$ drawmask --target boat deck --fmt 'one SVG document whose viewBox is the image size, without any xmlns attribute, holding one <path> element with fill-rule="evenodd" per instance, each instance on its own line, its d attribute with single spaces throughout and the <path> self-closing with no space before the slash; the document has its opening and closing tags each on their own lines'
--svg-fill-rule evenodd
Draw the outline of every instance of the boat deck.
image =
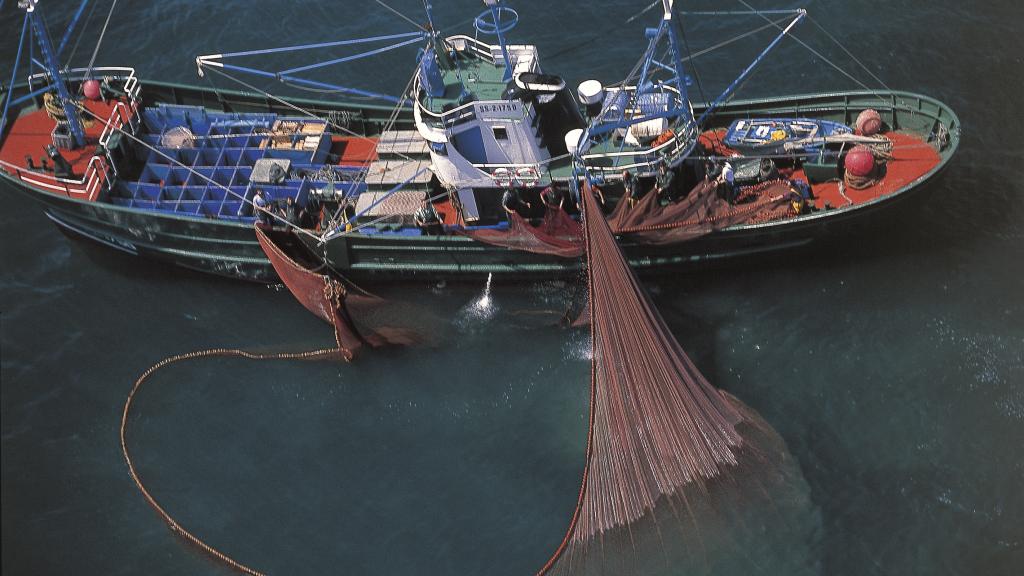
<svg viewBox="0 0 1024 576">
<path fill-rule="evenodd" d="M 30 185 L 53 193 L 86 200 L 95 200 L 106 177 L 106 162 L 95 156 L 96 146 L 107 127 L 107 123 L 120 126 L 129 120 L 133 114 L 130 105 L 120 100 L 115 99 L 107 101 L 85 101 L 81 104 L 98 118 L 108 119 L 102 122 L 88 117 L 82 119 L 87 142 L 84 147 L 73 150 L 61 150 L 61 155 L 71 166 L 73 178 L 57 179 L 52 170 L 52 161 L 46 157 L 46 146 L 53 143 L 52 132 L 56 126 L 56 121 L 49 117 L 44 109 L 29 109 L 13 120 L 9 131 L 0 143 L 0 169 Z M 46 158 L 49 170 L 45 171 L 40 168 L 42 158 Z M 31 157 L 35 168 L 29 171 L 27 157 Z"/>
<path fill-rule="evenodd" d="M 818 209 L 839 208 L 867 203 L 894 193 L 927 174 L 940 163 L 941 157 L 934 147 L 918 135 L 899 131 L 884 134 L 893 142 L 892 159 L 888 161 L 884 174 L 877 183 L 862 190 L 858 190 L 848 187 L 841 191 L 839 174 L 831 181 L 813 184 L 812 188 L 814 195 L 813 205 Z M 723 144 L 726 129 L 704 132 L 700 138 L 706 148 L 718 155 L 729 156 L 738 154 Z M 779 171 L 788 178 L 808 181 L 807 176 L 802 169 Z"/>
<path fill-rule="evenodd" d="M 264 113 L 216 113 L 199 107 L 163 105 L 143 110 L 143 131 L 138 136 L 152 148 L 138 147 L 145 160 L 137 180 L 118 182 L 109 199 L 114 205 L 194 216 L 231 220 L 250 221 L 255 219 L 250 203 L 256 188 L 263 190 L 269 202 L 292 198 L 301 207 L 306 205 L 308 196 L 318 181 L 318 174 L 326 166 L 332 166 L 336 174 L 350 176 L 342 180 L 355 180 L 376 157 L 376 140 L 372 138 L 331 136 L 324 122 Z M 282 181 L 271 183 L 266 180 L 267 161 L 285 162 L 288 172 Z M 366 190 L 364 185 L 341 181 L 334 185 L 344 195 L 354 195 Z M 185 146 L 174 141 L 183 133 L 192 135 Z"/>
<path fill-rule="evenodd" d="M 25 157 L 30 155 L 38 168 L 40 158 L 46 157 L 45 147 L 52 143 L 52 132 L 56 126 L 56 121 L 50 118 L 42 108 L 24 114 L 15 119 L 7 136 L 0 145 L 0 161 L 21 168 L 27 168 Z M 62 155 L 72 166 L 74 174 L 78 177 L 82 176 L 95 151 L 95 144 L 106 126 L 102 122 L 87 119 L 83 122 L 88 142 L 85 147 L 75 150 L 61 150 Z M 118 101 L 112 100 L 108 102 L 96 101 L 85 101 L 84 106 L 101 118 L 109 118 Z"/>
</svg>

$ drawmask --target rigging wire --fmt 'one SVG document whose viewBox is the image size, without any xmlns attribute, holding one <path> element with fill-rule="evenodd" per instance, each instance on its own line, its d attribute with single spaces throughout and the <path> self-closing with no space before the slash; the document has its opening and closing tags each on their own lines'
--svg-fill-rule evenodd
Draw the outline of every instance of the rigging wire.
<svg viewBox="0 0 1024 576">
<path fill-rule="evenodd" d="M 613 26 L 592 35 L 585 40 L 573 45 L 548 55 L 547 58 L 555 58 L 575 51 L 593 44 L 594 41 L 605 37 L 610 34 L 621 29 L 622 24 L 617 24 Z M 635 21 L 661 3 L 661 0 L 656 0 L 648 6 L 626 20 L 623 24 L 629 24 Z"/>
<path fill-rule="evenodd" d="M 696 52 L 684 60 L 684 63 L 700 57 L 763 31 L 773 27 L 777 28 L 783 23 L 790 21 L 790 18 L 786 17 L 768 23 L 760 27 L 741 34 Z"/>
<path fill-rule="evenodd" d="M 887 90 L 891 90 L 887 84 L 880 78 L 865 64 L 849 50 L 832 34 L 812 17 L 808 16 L 808 18 L 817 28 L 823 32 L 867 73 L 877 82 Z"/>
<path fill-rule="evenodd" d="M 65 69 L 70 68 L 74 57 L 76 54 L 82 40 L 85 36 L 88 29 L 88 26 L 95 12 L 99 2 L 93 2 L 88 13 L 85 21 L 81 27 L 75 43 L 66 61 Z"/>
<path fill-rule="evenodd" d="M 424 32 L 429 32 L 426 28 L 419 24 L 400 12 L 381 0 L 375 0 L 376 3 L 390 11 L 412 25 Z"/>
<path fill-rule="evenodd" d="M 709 102 L 709 101 L 703 89 L 699 73 L 695 64 L 692 63 L 694 57 L 688 43 L 688 38 L 684 26 L 680 22 L 679 27 L 684 47 L 687 53 L 687 57 L 686 61 L 691 63 L 691 67 L 696 85 L 702 101 L 705 102 Z M 722 144 L 717 131 L 712 131 L 713 137 L 720 144 Z M 698 132 L 702 127 L 697 126 Z"/>
<path fill-rule="evenodd" d="M 812 47 L 793 33 L 790 33 L 789 36 L 798 43 L 817 57 L 837 71 L 842 74 L 865 90 L 884 101 L 884 97 L 875 90 L 869 86 L 824 55 Z M 771 23 L 771 21 L 767 16 L 757 11 L 745 0 L 737 0 L 763 19 Z M 775 28 L 782 30 L 781 26 L 774 24 Z"/>
<path fill-rule="evenodd" d="M 96 45 L 90 60 L 85 75 L 87 78 L 91 76 L 92 70 L 97 56 L 104 39 L 107 30 L 113 14 L 119 0 L 113 0 L 111 7 L 108 13 L 107 17 Z"/>
<path fill-rule="evenodd" d="M 214 72 L 253 91 L 258 93 L 300 113 L 310 118 L 324 121 L 333 128 L 354 138 L 372 143 L 377 141 L 375 138 L 360 134 L 340 125 L 328 118 L 324 118 L 309 110 L 301 107 L 280 97 L 270 93 L 223 71 L 216 67 L 204 67 L 205 70 Z M 413 160 L 409 157 L 400 153 L 396 153 L 396 155 L 406 160 Z"/>
<path fill-rule="evenodd" d="M 114 126 L 108 120 L 101 117 L 83 105 L 77 102 L 73 104 L 82 112 L 86 113 L 105 125 L 105 127 L 118 132 L 144 147 L 160 156 L 172 164 L 183 168 L 193 175 L 213 186 L 222 189 L 228 194 L 239 199 L 244 203 L 255 207 L 252 201 L 232 190 L 228 187 L 219 183 L 195 170 L 191 167 L 164 153 L 157 148 L 123 129 Z M 320 239 L 316 235 L 267 210 L 270 216 L 296 231 L 305 234 L 314 239 Z"/>
<path fill-rule="evenodd" d="M 323 120 L 333 127 L 356 138 L 376 143 L 377 139 L 359 134 L 328 119 L 324 119 L 310 111 L 300 107 L 292 103 L 222 71 L 215 67 L 210 67 L 208 69 L 297 111 L 314 119 Z M 404 92 L 403 98 L 394 110 L 383 131 L 387 131 L 396 122 L 398 113 L 407 97 L 412 81 L 411 79 Z M 368 168 L 360 175 L 361 179 L 352 182 L 353 187 L 365 182 L 365 178 L 369 176 Z M 415 162 L 415 160 L 400 152 L 396 152 L 396 155 L 403 159 L 408 163 Z M 323 235 L 319 236 L 309 233 L 322 243 L 327 234 L 326 230 Z M 340 212 L 344 207 L 342 206 L 332 217 L 335 221 L 339 218 Z"/>
</svg>

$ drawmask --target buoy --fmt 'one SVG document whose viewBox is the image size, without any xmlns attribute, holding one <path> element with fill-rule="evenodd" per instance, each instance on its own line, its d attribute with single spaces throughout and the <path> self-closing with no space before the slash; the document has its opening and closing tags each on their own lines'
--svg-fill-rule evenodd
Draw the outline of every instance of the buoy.
<svg viewBox="0 0 1024 576">
<path fill-rule="evenodd" d="M 605 90 L 601 82 L 594 80 L 588 80 L 581 83 L 578 87 L 577 93 L 579 100 L 585 107 L 588 116 L 593 117 L 597 116 L 601 111 L 605 96 Z"/>
<path fill-rule="evenodd" d="M 855 177 L 862 178 L 870 176 L 875 169 L 875 160 L 873 152 L 867 146 L 856 146 L 846 155 L 845 162 L 845 169 L 848 174 Z"/>
<path fill-rule="evenodd" d="M 865 136 L 873 136 L 879 133 L 882 128 L 882 120 L 880 114 L 876 111 L 872 109 L 866 109 L 860 113 L 856 121 L 856 132 Z"/>
<path fill-rule="evenodd" d="M 83 87 L 83 92 L 86 98 L 90 100 L 97 101 L 101 100 L 101 94 L 100 81 L 93 79 L 84 82 Z"/>
<path fill-rule="evenodd" d="M 605 93 L 603 85 L 598 80 L 588 80 L 581 83 L 578 87 L 578 96 L 581 103 L 588 106 L 599 104 L 603 101 Z"/>
<path fill-rule="evenodd" d="M 569 154 L 576 154 L 578 150 L 579 144 L 584 132 L 582 129 L 573 129 L 566 133 L 564 139 L 567 150 Z"/>
</svg>

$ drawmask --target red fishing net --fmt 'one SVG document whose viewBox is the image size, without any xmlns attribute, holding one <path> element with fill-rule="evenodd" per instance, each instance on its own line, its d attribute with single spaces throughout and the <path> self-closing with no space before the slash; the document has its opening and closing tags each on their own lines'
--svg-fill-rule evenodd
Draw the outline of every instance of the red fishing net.
<svg viewBox="0 0 1024 576">
<path fill-rule="evenodd" d="M 641 244 L 668 244 L 687 241 L 726 227 L 747 222 L 759 215 L 784 204 L 792 191 L 788 182 L 783 180 L 772 181 L 743 189 L 735 204 L 731 204 L 719 196 L 715 181 L 705 180 L 697 184 L 682 200 L 662 206 L 659 202 L 656 194 L 649 193 L 634 203 L 628 199 L 622 199 L 608 219 L 610 226 L 616 235 L 628 235 Z"/>
<path fill-rule="evenodd" d="M 582 256 L 581 226 L 561 210 L 548 210 L 541 225 L 536 227 L 517 213 L 512 213 L 508 215 L 509 228 L 505 230 L 488 229 L 466 230 L 464 234 L 480 242 L 521 251 L 572 258 Z"/>
<path fill-rule="evenodd" d="M 786 180 L 776 180 L 743 189 L 737 201 L 731 204 L 719 196 L 715 182 L 706 180 L 696 185 L 682 200 L 662 205 L 655 193 L 649 193 L 637 201 L 622 197 L 608 220 L 612 233 L 629 237 L 640 244 L 657 245 L 685 242 L 727 227 L 752 221 L 765 221 L 783 216 L 786 211 L 778 209 L 787 205 L 787 200 L 793 191 Z M 561 209 L 548 209 L 540 226 L 534 226 L 527 220 L 515 213 L 509 215 L 509 228 L 505 230 L 468 230 L 463 233 L 478 241 L 515 250 L 573 258 L 581 256 L 584 251 L 581 226 Z"/>
<path fill-rule="evenodd" d="M 541 572 L 578 573 L 636 573 L 637 562 L 623 562 L 623 548 L 638 552 L 668 536 L 669 527 L 656 522 L 658 507 L 670 509 L 677 529 L 708 520 L 709 514 L 698 520 L 697 510 L 718 499 L 707 496 L 724 473 L 734 480 L 754 478 L 755 461 L 785 453 L 784 445 L 771 429 L 734 398 L 714 388 L 684 352 L 632 272 L 588 188 L 583 194 L 593 357 L 592 363 L 591 412 L 585 467 L 577 507 L 563 542 Z M 666 555 L 652 547 L 655 560 Z M 696 488 L 701 494 L 686 494 Z"/>
<path fill-rule="evenodd" d="M 351 360 L 363 346 L 408 345 L 421 341 L 416 330 L 401 327 L 407 322 L 402 320 L 400 311 L 383 299 L 369 295 L 352 293 L 340 281 L 312 270 L 319 265 L 312 261 L 305 261 L 302 257 L 304 249 L 289 232 L 267 231 L 257 226 L 256 233 L 260 244 L 281 280 L 300 303 L 310 311 L 333 326 L 339 351 L 346 360 Z"/>
</svg>

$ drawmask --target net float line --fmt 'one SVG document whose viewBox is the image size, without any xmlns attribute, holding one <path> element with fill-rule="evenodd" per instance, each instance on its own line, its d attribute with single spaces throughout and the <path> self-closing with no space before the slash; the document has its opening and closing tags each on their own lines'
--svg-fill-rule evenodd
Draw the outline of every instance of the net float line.
<svg viewBox="0 0 1024 576">
<path fill-rule="evenodd" d="M 280 353 L 256 353 L 238 349 L 218 348 L 197 351 L 168 357 L 149 368 L 135 382 L 125 402 L 120 427 L 121 449 L 131 477 L 144 498 L 174 533 L 233 570 L 252 576 L 265 576 L 265 574 L 237 561 L 199 538 L 174 519 L 145 486 L 130 455 L 127 442 L 129 418 L 137 394 L 145 382 L 157 371 L 176 363 L 203 358 L 230 357 L 261 361 L 268 360 L 338 360 L 351 361 L 366 341 L 355 326 L 345 305 L 349 294 L 340 282 L 304 269 L 257 227 L 257 235 L 263 248 L 290 285 L 289 287 L 306 307 L 331 324 L 334 332 L 335 347 L 302 352 Z M 298 287 L 305 291 L 296 294 Z"/>
<path fill-rule="evenodd" d="M 168 357 L 153 365 L 136 380 L 127 398 L 123 409 L 119 432 L 122 453 L 133 481 L 147 502 L 175 534 L 197 547 L 211 557 L 232 569 L 251 576 L 265 576 L 265 574 L 235 560 L 198 537 L 175 520 L 147 489 L 132 459 L 128 446 L 128 433 L 129 419 L 136 396 L 144 383 L 156 372 L 166 367 L 180 362 L 202 358 L 221 357 L 234 357 L 255 360 L 320 360 L 341 358 L 348 358 L 337 348 L 291 353 L 255 353 L 237 349 L 216 348 L 187 353 Z"/>
</svg>

